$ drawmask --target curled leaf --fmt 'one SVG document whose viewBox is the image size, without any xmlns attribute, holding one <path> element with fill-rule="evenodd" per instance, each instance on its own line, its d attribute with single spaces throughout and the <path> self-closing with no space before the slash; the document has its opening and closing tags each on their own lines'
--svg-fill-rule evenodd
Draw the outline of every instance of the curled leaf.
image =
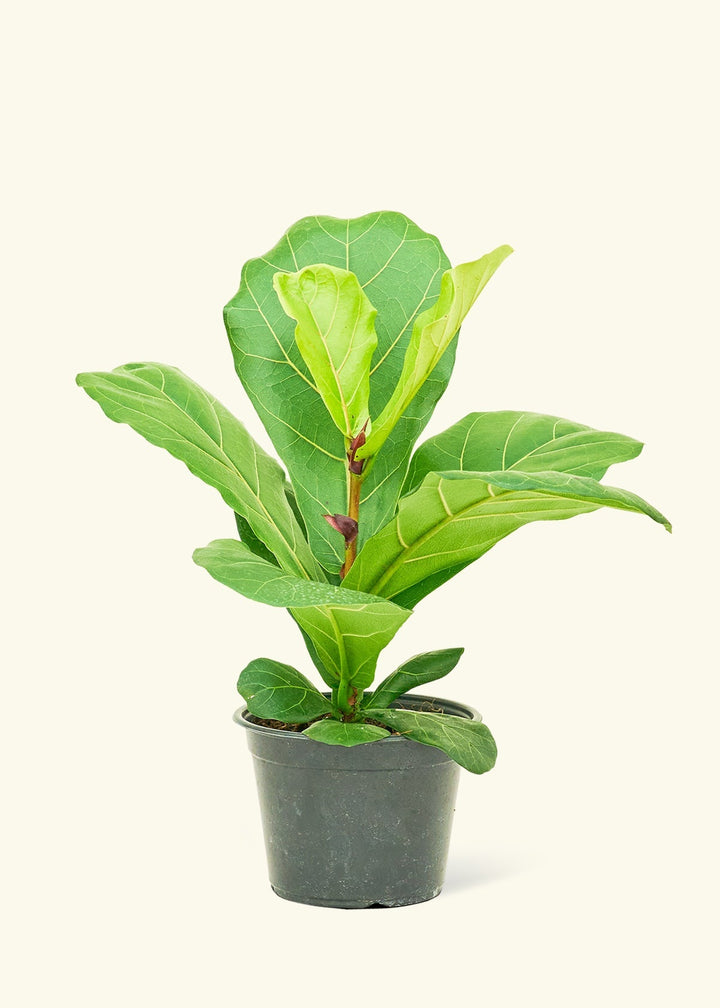
<svg viewBox="0 0 720 1008">
<path fill-rule="evenodd" d="M 357 430 L 368 422 L 368 410 L 370 363 L 378 341 L 374 323 L 377 313 L 353 272 L 324 264 L 316 264 L 295 273 L 277 272 L 272 281 L 285 313 L 296 320 L 295 341 L 334 423 L 348 440 L 353 439 Z"/>
<path fill-rule="evenodd" d="M 402 371 L 393 394 L 375 423 L 366 444 L 358 451 L 361 458 L 370 458 L 377 453 L 401 418 L 452 342 L 466 316 L 482 291 L 500 265 L 513 251 L 509 245 L 503 245 L 476 261 L 462 264 L 448 270 L 443 274 L 439 296 L 434 305 L 417 316 L 406 352 Z"/>
</svg>

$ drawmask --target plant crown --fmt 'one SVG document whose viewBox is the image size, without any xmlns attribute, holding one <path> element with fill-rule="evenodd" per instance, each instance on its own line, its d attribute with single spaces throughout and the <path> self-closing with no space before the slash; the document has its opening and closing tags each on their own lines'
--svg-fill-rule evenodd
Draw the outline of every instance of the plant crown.
<svg viewBox="0 0 720 1008">
<path fill-rule="evenodd" d="M 219 402 L 175 367 L 154 363 L 131 363 L 110 371 L 78 374 L 77 381 L 111 419 L 127 425 L 186 464 L 190 471 L 218 491 L 235 514 L 239 538 L 218 539 L 195 551 L 193 559 L 214 578 L 252 600 L 287 609 L 300 629 L 311 658 L 328 690 L 324 694 L 294 667 L 266 657 L 249 662 L 237 684 L 252 716 L 305 726 L 304 734 L 320 742 L 345 746 L 371 743 L 395 732 L 440 748 L 467 769 L 480 774 L 495 765 L 496 746 L 485 724 L 449 715 L 399 708 L 395 701 L 410 689 L 446 676 L 460 660 L 462 647 L 413 656 L 372 691 L 378 657 L 423 598 L 515 530 L 530 522 L 570 518 L 605 506 L 644 514 L 671 529 L 663 515 L 635 494 L 599 483 L 610 465 L 637 457 L 643 445 L 634 439 L 551 416 L 510 411 L 472 413 L 412 451 L 451 375 L 461 323 L 511 248 L 505 244 L 473 262 L 452 267 L 437 240 L 399 213 L 380 212 L 350 220 L 311 216 L 294 224 L 270 252 L 245 264 L 239 290 L 225 308 L 225 321 L 238 375 L 290 477 Z"/>
</svg>

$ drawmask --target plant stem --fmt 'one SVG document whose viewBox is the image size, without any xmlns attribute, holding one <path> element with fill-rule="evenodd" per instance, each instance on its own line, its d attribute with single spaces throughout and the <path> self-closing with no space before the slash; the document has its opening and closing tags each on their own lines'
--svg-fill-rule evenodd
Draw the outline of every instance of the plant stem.
<svg viewBox="0 0 720 1008">
<path fill-rule="evenodd" d="M 360 496 L 362 484 L 362 476 L 349 473 L 348 506 L 348 517 L 359 523 L 359 518 Z M 342 579 L 346 576 L 350 569 L 357 555 L 357 539 L 355 538 L 346 545 L 345 560 L 340 573 Z"/>
<path fill-rule="evenodd" d="M 362 696 L 362 692 L 355 687 L 347 680 L 341 680 L 337 688 L 336 702 L 338 707 L 343 713 L 343 720 L 353 720 L 357 712 L 357 706 Z"/>
</svg>

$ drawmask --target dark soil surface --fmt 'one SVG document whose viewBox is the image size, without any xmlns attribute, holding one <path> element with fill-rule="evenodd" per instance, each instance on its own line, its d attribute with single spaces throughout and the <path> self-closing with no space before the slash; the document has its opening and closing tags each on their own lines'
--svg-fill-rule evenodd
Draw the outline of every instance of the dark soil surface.
<svg viewBox="0 0 720 1008">
<path fill-rule="evenodd" d="M 265 719 L 248 714 L 246 719 L 253 723 L 265 727 L 288 732 L 301 733 L 313 723 L 324 718 L 317 718 L 312 721 L 300 724 L 289 724 L 279 720 Z M 443 713 L 442 709 L 428 701 L 412 705 L 408 704 L 393 703 L 391 707 L 402 710 L 412 710 L 439 713 Z M 373 719 L 369 719 L 362 723 L 370 724 L 385 728 L 392 734 L 403 734 L 379 721 Z"/>
<path fill-rule="evenodd" d="M 299 733 L 305 730 L 312 722 L 308 722 L 300 724 L 290 724 L 277 720 L 265 719 L 257 717 L 249 713 L 246 717 L 249 722 L 265 727 L 285 731 Z"/>
</svg>

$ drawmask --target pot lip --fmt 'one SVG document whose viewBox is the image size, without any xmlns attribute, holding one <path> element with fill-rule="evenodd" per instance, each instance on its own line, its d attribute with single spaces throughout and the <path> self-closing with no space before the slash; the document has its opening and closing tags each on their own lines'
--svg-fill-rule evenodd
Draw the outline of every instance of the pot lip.
<svg viewBox="0 0 720 1008">
<path fill-rule="evenodd" d="M 408 693 L 402 695 L 393 705 L 398 702 L 416 701 L 420 704 L 430 702 L 444 707 L 443 713 L 463 717 L 475 722 L 482 722 L 482 716 L 475 708 L 465 703 L 429 695 L 413 693 Z M 249 712 L 247 706 L 243 705 L 236 710 L 233 715 L 233 720 L 242 727 L 252 732 L 260 734 L 278 737 L 292 742 L 309 743 L 316 741 L 300 732 L 292 732 L 268 727 L 254 723 L 248 720 L 246 716 Z M 364 745 L 391 744 L 407 744 L 410 740 L 400 735 L 390 735 L 384 738 L 376 740 Z"/>
</svg>

